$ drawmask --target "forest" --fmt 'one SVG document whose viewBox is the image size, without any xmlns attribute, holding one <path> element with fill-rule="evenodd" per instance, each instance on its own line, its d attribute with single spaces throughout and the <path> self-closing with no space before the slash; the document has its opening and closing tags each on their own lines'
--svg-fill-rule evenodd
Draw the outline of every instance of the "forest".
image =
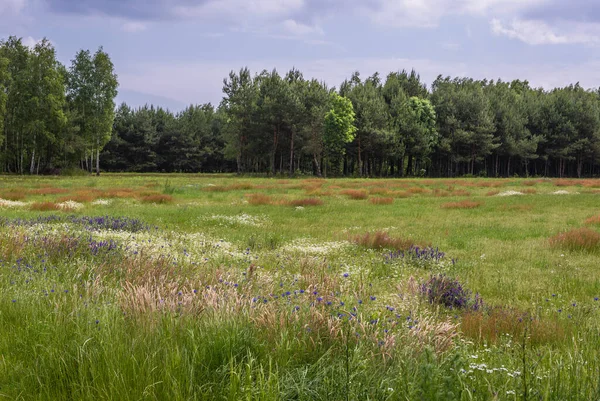
<svg viewBox="0 0 600 401">
<path fill-rule="evenodd" d="M 12 37 L 0 42 L 0 173 L 53 174 L 79 172 L 236 172 L 240 174 L 381 177 L 423 176 L 434 177 L 479 176 L 493 177 L 524 176 L 587 177 L 600 175 L 600 89 L 586 89 L 577 84 L 551 90 L 532 87 L 527 80 L 502 81 L 440 76 L 429 86 L 413 71 L 402 70 L 383 76 L 377 73 L 364 79 L 358 71 L 335 88 L 315 79 L 307 79 L 296 68 L 282 75 L 277 70 L 254 73 L 246 68 L 231 72 L 223 81 L 223 99 L 219 105 L 197 104 L 176 112 L 152 105 L 132 109 L 127 104 L 115 105 L 118 82 L 110 56 L 101 48 L 94 53 L 82 49 L 67 67 L 58 62 L 52 43 L 44 39 L 32 48 L 25 46 L 20 38 Z"/>
</svg>

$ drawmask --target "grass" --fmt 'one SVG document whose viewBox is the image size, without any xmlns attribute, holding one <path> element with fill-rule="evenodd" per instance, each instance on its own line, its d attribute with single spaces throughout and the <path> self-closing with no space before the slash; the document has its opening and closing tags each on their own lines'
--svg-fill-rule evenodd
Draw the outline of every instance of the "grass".
<svg viewBox="0 0 600 401">
<path fill-rule="evenodd" d="M 290 179 L 250 178 L 221 175 L 151 175 L 111 174 L 98 177 L 0 177 L 0 338 L 0 399 L 91 399 L 434 400 L 596 399 L 600 386 L 600 280 L 597 274 L 598 234 L 598 180 L 500 179 Z M 436 284 L 435 288 L 459 288 L 468 308 L 443 296 L 424 297 L 423 288 L 434 288 L 432 277 L 451 277 L 450 287 Z M 485 302 L 473 308 L 475 293 Z M 568 194 L 555 195 L 558 186 Z M 521 192 L 522 196 L 494 196 Z"/>
</svg>

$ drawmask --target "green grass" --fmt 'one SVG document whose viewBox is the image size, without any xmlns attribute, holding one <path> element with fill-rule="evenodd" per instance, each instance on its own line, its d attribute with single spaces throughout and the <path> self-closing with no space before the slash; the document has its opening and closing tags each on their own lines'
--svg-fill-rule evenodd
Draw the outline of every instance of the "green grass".
<svg viewBox="0 0 600 401">
<path fill-rule="evenodd" d="M 17 203 L 0 203 L 0 283 L 0 398 L 54 400 L 60 399 L 393 400 L 551 400 L 600 399 L 600 300 L 596 242 L 587 239 L 584 246 L 565 233 L 583 233 L 593 240 L 597 226 L 585 221 L 599 214 L 595 180 L 574 180 L 566 184 L 558 180 L 482 179 L 436 180 L 277 179 L 236 177 L 225 175 L 142 175 L 115 174 L 98 177 L 0 177 L 0 199 L 21 198 Z M 485 307 L 477 311 L 449 310 L 422 297 L 420 287 L 434 274 L 447 274 L 484 299 Z M 405 258 L 385 259 L 394 249 L 374 249 L 353 243 L 356 238 L 379 232 L 403 243 L 429 244 L 446 254 L 438 261 Z M 105 216 L 137 218 L 150 226 L 150 231 L 88 230 L 69 216 Z M 80 206 L 48 211 L 30 210 L 34 202 L 58 203 L 73 196 Z M 537 193 L 517 196 L 488 196 L 489 191 L 523 191 L 534 188 Z M 373 204 L 369 198 L 394 197 L 395 190 L 413 194 L 395 198 L 392 204 Z M 33 219 L 57 215 L 58 220 L 35 224 L 16 224 L 14 219 Z M 350 199 L 348 190 L 360 191 L 366 199 Z M 165 199 L 164 194 L 174 198 L 165 204 L 147 201 Z M 479 204 L 474 208 L 461 208 L 467 201 Z M 247 202 L 256 193 L 259 205 Z"/>
</svg>

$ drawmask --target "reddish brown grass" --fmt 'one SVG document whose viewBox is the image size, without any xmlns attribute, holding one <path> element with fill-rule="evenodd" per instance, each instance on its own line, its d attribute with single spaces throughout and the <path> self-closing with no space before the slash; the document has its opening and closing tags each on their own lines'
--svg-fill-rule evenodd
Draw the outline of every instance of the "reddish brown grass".
<svg viewBox="0 0 600 401">
<path fill-rule="evenodd" d="M 396 198 L 408 198 L 412 197 L 412 194 L 405 191 L 392 191 L 387 194 Z"/>
<path fill-rule="evenodd" d="M 316 206 L 323 205 L 323 201 L 321 199 L 315 198 L 303 198 L 305 199 L 288 200 L 283 204 L 296 207 L 301 206 L 303 207 L 308 206 Z"/>
<path fill-rule="evenodd" d="M 378 231 L 373 233 L 369 232 L 351 237 L 350 241 L 356 244 L 367 248 L 378 249 L 386 248 L 390 249 L 405 250 L 416 244 L 412 239 L 396 238 L 390 237 L 388 232 Z"/>
<path fill-rule="evenodd" d="M 550 238 L 549 242 L 552 247 L 566 249 L 572 251 L 583 251 L 592 252 L 600 250 L 600 233 L 588 228 L 581 228 L 575 229 L 566 232 L 560 233 Z"/>
<path fill-rule="evenodd" d="M 431 192 L 427 189 L 419 187 L 412 187 L 407 189 L 407 192 L 413 194 L 423 194 Z"/>
<path fill-rule="evenodd" d="M 599 188 L 600 186 L 600 180 L 594 179 L 585 179 L 587 180 L 583 180 L 581 183 L 584 187 L 593 188 Z"/>
<path fill-rule="evenodd" d="M 31 210 L 42 211 L 51 211 L 62 210 L 56 203 L 50 202 L 34 202 L 30 207 Z"/>
<path fill-rule="evenodd" d="M 568 334 L 564 327 L 556 321 L 551 321 L 533 317 L 528 313 L 511 308 L 501 307 L 496 307 L 485 311 L 471 312 L 464 315 L 461 320 L 461 329 L 464 335 L 477 341 L 489 343 L 495 343 L 502 338 L 502 335 L 510 335 L 515 339 L 522 338 L 527 328 L 528 341 L 535 345 L 538 345 L 563 341 Z"/>
<path fill-rule="evenodd" d="M 446 203 L 441 205 L 442 208 L 447 209 L 471 209 L 476 208 L 482 205 L 482 202 L 478 202 L 469 200 L 462 200 L 464 201 Z"/>
<path fill-rule="evenodd" d="M 434 197 L 447 197 L 451 196 L 450 192 L 447 191 L 442 189 L 434 189 L 432 193 Z"/>
<path fill-rule="evenodd" d="M 368 190 L 368 191 L 370 195 L 387 195 L 389 191 L 387 188 L 381 187 L 373 187 Z"/>
<path fill-rule="evenodd" d="M 600 225 L 600 215 L 596 215 L 598 216 L 595 216 L 588 218 L 585 222 L 586 225 Z"/>
<path fill-rule="evenodd" d="M 0 193 L 0 198 L 12 201 L 18 201 L 22 200 L 26 198 L 26 192 L 23 190 L 10 189 L 9 191 Z"/>
<path fill-rule="evenodd" d="M 474 184 L 474 186 L 478 187 L 491 188 L 496 188 L 501 187 L 505 185 L 505 183 L 500 181 L 495 181 L 493 182 L 487 181 L 485 182 L 479 182 Z"/>
<path fill-rule="evenodd" d="M 526 188 L 521 190 L 521 192 L 525 194 L 537 194 L 537 190 L 533 188 Z"/>
<path fill-rule="evenodd" d="M 44 187 L 46 188 L 42 188 L 31 190 L 31 193 L 37 195 L 49 195 L 64 194 L 70 192 L 69 190 L 62 188 L 48 187 Z"/>
<path fill-rule="evenodd" d="M 270 205 L 274 203 L 272 198 L 269 196 L 264 194 L 258 193 L 254 193 L 256 194 L 246 194 L 245 196 L 249 204 L 254 205 Z"/>
<path fill-rule="evenodd" d="M 560 187 L 574 186 L 578 185 L 578 181 L 571 179 L 559 179 L 554 181 L 554 185 Z"/>
<path fill-rule="evenodd" d="M 136 191 L 130 188 L 115 188 L 103 192 L 101 195 L 105 198 L 135 198 L 137 195 Z"/>
<path fill-rule="evenodd" d="M 172 203 L 173 201 L 173 197 L 169 195 L 163 194 L 150 194 L 146 195 L 139 196 L 139 200 L 144 203 L 150 203 L 163 204 Z"/>
<path fill-rule="evenodd" d="M 467 191 L 462 189 L 457 189 L 459 190 L 455 190 L 452 192 L 452 196 L 470 196 L 471 194 L 471 193 Z"/>
<path fill-rule="evenodd" d="M 344 190 L 340 191 L 340 194 L 348 196 L 350 199 L 357 200 L 367 199 L 368 197 L 368 193 L 364 190 L 345 189 L 347 190 Z"/>
<path fill-rule="evenodd" d="M 498 190 L 493 190 L 488 192 L 487 191 L 486 196 L 494 196 L 499 194 L 501 192 Z"/>
<path fill-rule="evenodd" d="M 524 181 L 523 180 L 522 185 L 527 186 L 534 186 L 539 182 L 535 180 L 530 180 L 528 181 Z"/>
<path fill-rule="evenodd" d="M 369 199 L 370 203 L 377 205 L 386 205 L 393 204 L 394 200 L 394 198 L 388 197 L 377 197 Z"/>
</svg>

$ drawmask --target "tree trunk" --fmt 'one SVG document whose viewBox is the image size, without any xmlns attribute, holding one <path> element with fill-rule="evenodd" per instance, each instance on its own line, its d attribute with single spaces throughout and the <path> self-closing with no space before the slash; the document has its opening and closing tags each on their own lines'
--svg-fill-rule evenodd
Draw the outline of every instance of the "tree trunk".
<svg viewBox="0 0 600 401">
<path fill-rule="evenodd" d="M 271 174 L 274 176 L 276 172 L 275 162 L 276 154 L 278 143 L 277 127 L 274 127 L 273 132 L 273 146 L 271 160 Z"/>
<path fill-rule="evenodd" d="M 316 154 L 314 152 L 313 154 L 313 161 L 315 165 L 316 171 L 316 175 L 319 177 L 321 177 L 321 170 L 320 166 L 319 161 Z"/>
<path fill-rule="evenodd" d="M 35 145 L 34 143 L 34 148 L 32 152 L 31 162 L 30 167 L 30 175 L 33 175 L 35 171 Z M 35 144 L 35 141 L 34 142 Z"/>
<path fill-rule="evenodd" d="M 97 144 L 96 152 L 96 176 L 99 176 L 100 174 L 100 169 L 99 160 L 100 162 L 99 155 L 100 151 L 99 144 Z"/>
<path fill-rule="evenodd" d="M 509 155 L 507 165 L 507 177 L 510 177 L 511 162 L 511 158 Z"/>
<path fill-rule="evenodd" d="M 292 177 L 294 173 L 294 145 L 295 135 L 295 131 L 293 128 L 291 132 L 290 151 L 290 159 L 289 172 L 289 176 Z"/>
<path fill-rule="evenodd" d="M 360 135 L 358 135 L 358 143 L 357 141 L 358 147 L 358 168 L 359 176 L 362 177 L 363 175 L 363 166 L 362 157 L 361 146 Z"/>
</svg>

